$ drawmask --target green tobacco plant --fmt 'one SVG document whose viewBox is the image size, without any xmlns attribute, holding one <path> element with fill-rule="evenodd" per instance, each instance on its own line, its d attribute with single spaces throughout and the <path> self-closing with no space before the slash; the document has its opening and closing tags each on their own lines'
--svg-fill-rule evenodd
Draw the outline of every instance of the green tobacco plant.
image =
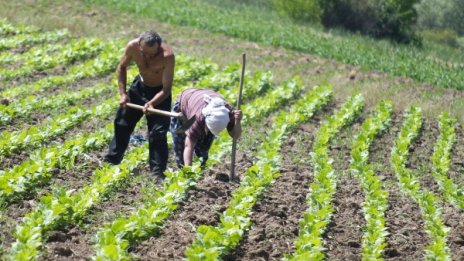
<svg viewBox="0 0 464 261">
<path fill-rule="evenodd" d="M 38 33 L 34 32 L 29 34 L 20 34 L 5 38 L 0 39 L 0 52 L 8 49 L 16 48 L 33 44 L 48 42 L 55 42 L 66 38 L 70 36 L 69 30 L 65 29 L 51 32 Z"/>
<path fill-rule="evenodd" d="M 18 68 L 7 69 L 0 72 L 0 79 L 5 80 L 10 80 L 16 78 L 29 76 L 39 71 L 41 71 L 58 66 L 69 65 L 81 60 L 87 59 L 97 54 L 103 50 L 107 49 L 106 45 L 111 45 L 114 43 L 105 43 L 98 39 L 72 39 L 62 49 L 55 52 L 35 52 L 33 56 L 29 56 L 27 61 Z"/>
<path fill-rule="evenodd" d="M 456 119 L 450 117 L 446 112 L 439 116 L 439 125 L 440 135 L 435 143 L 434 152 L 431 158 L 432 164 L 432 174 L 437 182 L 444 197 L 448 202 L 462 210 L 464 209 L 464 187 L 454 182 L 448 176 L 451 160 L 451 153 L 453 145 L 456 141 L 455 134 Z"/>
<path fill-rule="evenodd" d="M 22 223 L 17 226 L 15 233 L 16 241 L 13 245 L 11 251 L 7 258 L 11 260 L 36 260 L 40 254 L 39 250 L 42 244 L 46 232 L 68 223 L 81 219 L 93 205 L 97 204 L 117 183 L 125 178 L 136 168 L 141 164 L 148 155 L 147 148 L 143 147 L 138 147 L 129 152 L 121 164 L 116 166 L 104 164 L 102 168 L 95 170 L 93 177 L 93 182 L 89 185 L 75 192 L 73 190 L 65 191 L 55 196 L 49 195 L 42 197 L 37 208 L 29 213 L 23 218 Z"/>
<path fill-rule="evenodd" d="M 266 136 L 265 140 L 258 149 L 257 161 L 243 174 L 240 185 L 233 193 L 228 207 L 222 214 L 220 218 L 220 222 L 217 227 L 202 225 L 197 228 L 197 238 L 186 251 L 186 257 L 190 260 L 217 260 L 228 253 L 237 246 L 243 236 L 245 231 L 251 226 L 251 211 L 255 203 L 265 191 L 274 181 L 280 175 L 279 170 L 281 163 L 281 158 L 279 151 L 286 134 L 303 122 L 311 118 L 318 109 L 327 104 L 331 97 L 332 93 L 330 86 L 321 86 L 313 88 L 314 90 L 298 101 L 291 107 L 289 112 L 281 111 L 274 119 L 274 124 L 271 132 Z"/>
<path fill-rule="evenodd" d="M 97 252 L 95 260 L 122 260 L 129 259 L 133 256 L 127 252 L 129 247 L 135 243 L 145 239 L 149 236 L 159 232 L 167 218 L 177 209 L 178 203 L 185 199 L 186 192 L 190 189 L 203 174 L 198 167 L 192 168 L 185 168 L 177 172 L 172 173 L 168 173 L 162 189 L 158 191 L 156 197 L 130 216 L 125 218 L 119 218 L 110 224 L 106 224 L 104 228 L 98 232 L 96 248 Z M 223 133 L 213 145 L 210 151 L 210 158 L 208 162 L 208 166 L 221 162 L 224 156 L 229 153 L 230 147 L 230 138 Z M 264 82 L 266 82 L 268 78 L 267 74 L 264 75 L 259 72 L 252 78 L 256 80 L 248 84 L 251 93 L 260 93 Z M 276 108 L 267 107 L 269 111 L 261 110 L 262 114 L 254 114 L 253 119 L 256 120 L 263 117 Z M 225 75 L 231 75 L 227 72 L 236 66 L 230 66 L 218 74 Z M 211 74 L 211 79 L 204 79 L 205 82 L 214 82 L 218 80 L 217 76 Z M 235 84 L 237 79 L 229 76 L 227 85 Z M 224 95 L 226 99 L 231 99 L 232 93 L 229 92 L 225 93 L 219 90 Z M 243 108 L 244 114 L 249 114 L 248 110 Z M 283 101 L 286 97 L 282 97 L 279 101 Z M 219 80 L 224 84 L 226 81 Z"/>
<path fill-rule="evenodd" d="M 36 28 L 31 26 L 19 25 L 13 25 L 9 23 L 6 19 L 0 19 L 0 35 L 5 36 L 20 34 L 33 33 L 40 31 Z"/>
<path fill-rule="evenodd" d="M 409 148 L 411 144 L 418 136 L 422 125 L 422 110 L 418 107 L 411 106 L 409 110 L 405 113 L 405 117 L 404 122 L 391 153 L 391 164 L 397 178 L 402 192 L 410 197 L 419 205 L 425 224 L 425 229 L 427 232 L 430 240 L 429 244 L 426 248 L 426 260 L 451 260 L 450 252 L 447 241 L 449 228 L 444 223 L 440 206 L 439 199 L 430 192 L 422 188 L 418 179 L 406 166 L 409 153 Z"/>
<path fill-rule="evenodd" d="M 8 156 L 21 150 L 37 148 L 38 147 L 47 141 L 55 137 L 64 133 L 69 129 L 84 121 L 90 117 L 97 117 L 101 118 L 109 116 L 114 110 L 116 108 L 115 97 L 105 100 L 101 105 L 90 108 L 83 106 L 70 107 L 66 113 L 49 119 L 36 126 L 31 127 L 25 130 L 12 132 L 7 131 L 3 131 L 0 136 L 0 157 Z"/>
<path fill-rule="evenodd" d="M 53 88 L 62 87 L 81 79 L 105 75 L 111 72 L 113 72 L 119 60 L 119 50 L 122 45 L 122 41 L 120 46 L 116 43 L 109 45 L 95 58 L 84 62 L 85 63 L 73 65 L 69 67 L 66 74 L 45 77 L 35 82 L 22 84 L 17 86 L 8 88 L 0 93 L 0 97 L 13 98 L 18 98 L 42 92 L 48 89 Z"/>
<path fill-rule="evenodd" d="M 382 260 L 382 255 L 383 251 L 386 246 L 386 237 L 388 234 L 386 226 L 385 213 L 388 207 L 388 192 L 382 189 L 381 181 L 375 174 L 371 166 L 368 162 L 369 152 L 369 147 L 377 135 L 389 125 L 391 119 L 392 105 L 391 101 L 382 101 L 376 108 L 372 116 L 365 121 L 361 127 L 360 133 L 356 137 L 351 150 L 351 163 L 350 167 L 353 174 L 361 185 L 365 196 L 365 200 L 362 204 L 364 215 L 366 222 L 362 243 L 362 260 Z"/>
<path fill-rule="evenodd" d="M 315 139 L 311 154 L 311 161 L 314 171 L 314 182 L 309 185 L 309 191 L 306 199 L 308 207 L 300 221 L 299 235 L 295 240 L 295 251 L 290 255 L 285 256 L 284 260 L 322 260 L 325 258 L 323 241 L 322 237 L 331 218 L 334 210 L 331 204 L 336 190 L 338 179 L 332 165 L 333 160 L 329 156 L 329 143 L 340 130 L 354 120 L 355 117 L 361 112 L 364 105 L 364 99 L 362 95 L 358 94 L 350 97 L 335 114 L 328 118 L 325 123 L 321 126 Z"/>
</svg>

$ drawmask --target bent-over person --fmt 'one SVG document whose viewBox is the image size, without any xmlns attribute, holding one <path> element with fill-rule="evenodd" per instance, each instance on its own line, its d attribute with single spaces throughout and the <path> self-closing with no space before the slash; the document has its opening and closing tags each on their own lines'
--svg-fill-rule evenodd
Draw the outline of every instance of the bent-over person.
<svg viewBox="0 0 464 261">
<path fill-rule="evenodd" d="M 186 90 L 179 94 L 172 110 L 175 112 L 181 112 L 189 119 L 195 115 L 196 119 L 192 126 L 182 134 L 178 134 L 174 131 L 179 127 L 180 121 L 176 118 L 171 118 L 171 132 L 173 137 L 174 149 L 177 163 L 179 167 L 185 166 L 191 166 L 194 152 L 201 160 L 201 164 L 204 166 L 208 160 L 209 150 L 215 137 L 219 135 L 222 130 L 226 129 L 231 137 L 239 138 L 241 134 L 241 126 L 242 112 L 239 110 L 234 110 L 225 100 L 220 94 L 208 89 L 199 89 L 194 88 Z"/>
</svg>

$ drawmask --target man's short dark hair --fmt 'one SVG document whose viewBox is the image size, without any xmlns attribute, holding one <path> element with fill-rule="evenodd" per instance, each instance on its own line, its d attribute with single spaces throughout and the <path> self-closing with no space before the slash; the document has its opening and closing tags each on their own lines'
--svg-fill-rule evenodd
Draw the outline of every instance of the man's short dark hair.
<svg viewBox="0 0 464 261">
<path fill-rule="evenodd" d="M 139 42 L 144 42 L 147 46 L 151 47 L 156 43 L 158 43 L 159 47 L 161 45 L 162 39 L 160 35 L 156 32 L 151 30 L 150 31 L 146 31 L 140 34 L 139 38 Z"/>
</svg>

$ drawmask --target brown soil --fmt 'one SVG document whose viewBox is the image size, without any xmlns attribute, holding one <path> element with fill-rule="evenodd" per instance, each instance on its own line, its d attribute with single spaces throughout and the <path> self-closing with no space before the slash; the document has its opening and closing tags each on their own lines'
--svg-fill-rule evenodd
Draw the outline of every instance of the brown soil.
<svg viewBox="0 0 464 261">
<path fill-rule="evenodd" d="M 354 140 L 354 135 L 358 132 L 361 121 L 357 121 L 345 131 L 341 131 L 334 140 L 330 147 L 331 151 L 331 157 L 334 158 L 334 169 L 339 179 L 336 192 L 332 204 L 335 210 L 330 224 L 325 236 L 326 244 L 326 254 L 328 260 L 361 260 L 361 252 L 363 229 L 365 222 L 364 216 L 361 205 L 364 200 L 362 189 L 357 179 L 349 172 L 350 166 L 352 140 Z"/>
<path fill-rule="evenodd" d="M 425 129 L 419 139 L 415 142 L 414 146 L 415 150 L 411 155 L 411 162 L 414 162 L 415 167 L 420 170 L 417 174 L 420 178 L 421 186 L 436 195 L 438 199 L 440 199 L 443 216 L 442 217 L 446 225 L 451 228 L 448 237 L 448 243 L 451 249 L 453 249 L 452 254 L 453 260 L 460 260 L 464 255 L 464 211 L 460 211 L 445 200 L 439 187 L 432 175 L 431 170 L 432 162 L 429 160 L 433 153 L 433 148 L 439 135 L 439 129 L 437 121 L 430 121 L 426 120 L 424 125 Z M 456 136 L 461 134 L 459 129 Z M 457 144 L 463 144 L 458 140 Z"/>
<path fill-rule="evenodd" d="M 387 229 L 390 234 L 387 238 L 386 243 L 388 244 L 384 252 L 384 258 L 388 260 L 403 260 L 406 256 L 410 260 L 420 260 L 424 258 L 424 248 L 429 243 L 426 232 L 424 230 L 424 223 L 419 209 L 412 199 L 406 196 L 400 191 L 396 177 L 390 165 L 390 159 L 391 149 L 402 125 L 402 114 L 393 114 L 391 126 L 385 134 L 376 139 L 371 146 L 370 161 L 374 164 L 376 173 L 383 183 L 385 188 L 389 193 L 388 202 L 389 206 L 386 212 L 386 225 Z"/>
<path fill-rule="evenodd" d="M 187 247 L 195 238 L 196 227 L 200 225 L 217 225 L 221 213 L 226 209 L 232 193 L 239 185 L 237 182 L 226 182 L 221 180 L 221 176 L 229 173 L 228 165 L 222 163 L 221 166 L 216 166 L 205 173 L 205 177 L 198 182 L 197 185 L 188 192 L 187 199 L 165 224 L 163 229 L 160 234 L 145 241 L 134 247 L 132 252 L 141 258 L 141 260 L 177 260 L 182 258 Z M 251 166 L 251 162 L 247 154 L 238 153 L 237 158 L 237 167 L 236 171 L 237 175 L 243 173 L 245 169 Z"/>
<path fill-rule="evenodd" d="M 390 77 L 384 73 L 366 72 L 352 66 L 339 64 L 313 56 L 236 40 L 217 35 L 204 37 L 204 32 L 188 28 L 178 29 L 195 31 L 185 37 L 177 37 L 177 31 L 168 25 L 156 23 L 162 31 L 167 31 L 167 39 L 172 39 L 172 46 L 180 53 L 197 53 L 206 57 L 216 55 L 213 60 L 219 60 L 223 64 L 232 62 L 230 58 L 246 49 L 256 62 L 250 64 L 250 68 L 264 70 L 268 67 L 279 76 L 275 81 L 280 82 L 298 73 L 302 75 L 306 86 L 328 82 L 335 86 L 337 98 L 358 89 L 366 94 L 368 103 L 373 104 L 386 97 L 377 94 L 378 87 L 396 94 L 392 98 L 399 109 L 416 101 L 421 102 L 421 91 L 431 90 L 433 86 L 415 83 L 407 79 Z M 312 178 L 312 170 L 309 161 L 310 146 L 322 118 L 317 116 L 313 121 L 300 127 L 288 139 L 282 149 L 283 162 L 282 175 L 256 205 L 252 217 L 253 224 L 236 250 L 225 259 L 264 260 L 279 258 L 293 250 L 293 239 L 298 235 L 298 222 L 306 208 L 305 196 Z M 216 225 L 222 211 L 226 209 L 231 194 L 238 184 L 234 182 L 225 182 L 218 179 L 229 172 L 227 163 L 210 169 L 196 186 L 189 191 L 186 199 L 167 222 L 159 234 L 133 247 L 131 251 L 143 260 L 177 260 L 183 258 L 185 249 L 194 240 L 196 227 L 203 224 Z M 424 249 L 429 242 L 419 208 L 412 200 L 401 192 L 389 162 L 392 147 L 402 123 L 402 114 L 395 114 L 391 128 L 372 143 L 370 160 L 389 195 L 386 216 L 389 235 L 384 256 L 386 260 L 424 260 Z M 93 209 L 77 227 L 73 225 L 50 232 L 48 241 L 44 246 L 44 260 L 86 260 L 95 253 L 92 247 L 94 233 L 106 223 L 121 215 L 126 215 L 142 204 L 144 195 L 142 190 L 150 184 L 147 167 L 139 169 L 139 175 L 124 183 Z M 353 134 L 346 130 L 336 139 L 331 147 L 331 154 L 335 159 L 334 165 L 340 178 L 333 205 L 336 211 L 325 235 L 327 258 L 337 260 L 360 260 L 360 245 L 364 220 L 360 207 L 363 197 L 358 183 L 348 172 L 349 145 Z M 422 134 L 413 145 L 408 165 L 420 178 L 422 186 L 441 197 L 435 182 L 429 175 L 430 158 L 437 135 L 437 125 L 432 122 L 425 122 Z M 3 211 L 0 220 L 0 255 L 7 251 L 13 239 L 12 232 L 23 216 L 37 205 L 37 199 L 30 197 L 12 204 Z M 69 189 L 82 187 L 99 163 L 105 148 L 88 154 L 87 158 L 78 160 L 79 167 L 72 171 L 57 171 L 53 184 Z M 442 206 L 445 223 L 450 229 L 448 241 L 454 260 L 464 260 L 464 214 L 444 202 Z M 459 185 L 464 186 L 464 163 L 464 130 L 458 126 L 456 144 L 453 150 L 450 175 Z M 237 173 L 243 173 L 252 163 L 255 147 L 238 154 Z M 62 74 L 66 69 L 61 67 L 18 80 L 10 81 L 8 85 L 31 82 L 51 74 Z M 61 142 L 68 137 L 77 134 L 77 129 L 94 130 L 102 126 L 96 121 L 90 120 L 52 142 Z M 3 160 L 0 169 L 18 164 L 28 156 L 24 153 L 19 153 Z M 53 94 L 61 90 L 77 90 L 88 81 L 82 80 L 65 87 L 48 89 L 47 93 Z M 38 111 L 27 124 L 34 124 L 50 114 Z M 132 22 L 122 34 L 135 36 L 138 32 Z M 444 100 L 449 101 L 449 94 L 462 95 L 457 90 L 445 91 Z M 16 122 L 7 130 L 11 130 L 23 123 Z M 8 86 L 4 82 L 0 82 L 0 91 Z M 48 187 L 40 191 L 38 195 L 51 191 Z M 100 18 L 111 13 L 96 13 Z M 270 127 L 269 120 L 261 126 Z M 261 133 L 262 129 L 249 130 Z M 405 86 L 397 90 L 396 85 Z"/>
<path fill-rule="evenodd" d="M 291 252 L 293 248 L 293 240 L 298 234 L 298 223 L 306 208 L 306 202 L 305 198 L 308 191 L 308 186 L 313 180 L 309 154 L 311 150 L 311 146 L 318 129 L 325 116 L 329 114 L 329 108 L 324 111 L 316 115 L 306 124 L 302 125 L 295 130 L 284 143 L 281 150 L 282 162 L 281 175 L 256 204 L 253 209 L 253 213 L 251 217 L 252 225 L 235 251 L 225 258 L 227 260 L 267 260 L 281 258 L 283 254 Z"/>
<path fill-rule="evenodd" d="M 126 180 L 117 185 L 116 189 L 106 196 L 101 203 L 97 204 L 91 209 L 80 223 L 80 225 L 72 225 L 64 227 L 50 233 L 47 241 L 44 245 L 45 252 L 43 256 L 43 260 L 90 260 L 91 256 L 95 255 L 95 250 L 93 247 L 96 233 L 103 227 L 103 224 L 111 222 L 117 218 L 131 213 L 141 206 L 147 193 L 142 191 L 146 189 L 153 194 L 154 189 L 161 186 L 161 180 L 152 177 L 149 173 L 148 167 L 144 166 L 134 172 L 134 174 Z"/>
<path fill-rule="evenodd" d="M 57 144 L 62 144 L 68 140 L 76 138 L 83 133 L 92 133 L 97 131 L 101 128 L 109 124 L 114 116 L 110 114 L 108 117 L 101 119 L 94 118 L 90 118 L 73 127 L 60 136 L 55 137 L 48 141 L 43 144 L 41 148 L 46 147 Z M 0 168 L 5 169 L 11 168 L 22 163 L 23 161 L 28 159 L 31 153 L 31 149 L 22 150 L 10 156 L 0 159 Z"/>
<path fill-rule="evenodd" d="M 454 144 L 451 156 L 451 164 L 450 168 L 449 177 L 453 179 L 456 183 L 460 184 L 460 186 L 464 186 L 464 160 L 463 162 L 464 156 L 464 130 L 462 126 L 458 125 L 455 130 L 456 134 L 456 143 Z"/>
</svg>

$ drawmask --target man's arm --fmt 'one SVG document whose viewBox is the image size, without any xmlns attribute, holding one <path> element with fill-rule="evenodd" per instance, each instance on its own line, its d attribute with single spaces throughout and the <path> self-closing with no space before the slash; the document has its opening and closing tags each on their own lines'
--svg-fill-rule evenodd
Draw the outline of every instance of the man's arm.
<svg viewBox="0 0 464 261">
<path fill-rule="evenodd" d="M 174 54 L 172 54 L 167 57 L 166 58 L 166 62 L 162 78 L 163 89 L 154 96 L 152 100 L 149 101 L 149 104 L 153 107 L 157 106 L 159 104 L 167 98 L 171 93 L 174 75 L 175 59 L 175 58 Z"/>
<path fill-rule="evenodd" d="M 130 52 L 130 42 L 126 47 L 124 52 L 120 59 L 116 72 L 117 73 L 118 85 L 120 97 L 120 104 L 121 106 L 125 106 L 128 101 L 129 103 L 129 97 L 126 90 L 127 80 L 127 68 L 132 60 L 132 56 Z"/>
<path fill-rule="evenodd" d="M 184 164 L 187 166 L 191 166 L 192 165 L 192 161 L 194 149 L 197 141 L 192 139 L 190 136 L 187 136 L 185 140 L 185 145 L 183 155 L 184 160 Z"/>
</svg>

